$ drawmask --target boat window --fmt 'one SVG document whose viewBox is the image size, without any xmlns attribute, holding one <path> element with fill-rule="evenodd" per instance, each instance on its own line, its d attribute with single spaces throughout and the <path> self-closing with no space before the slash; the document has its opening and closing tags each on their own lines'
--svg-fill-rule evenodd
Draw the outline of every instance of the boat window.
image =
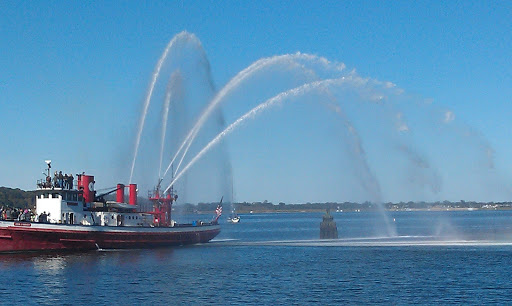
<svg viewBox="0 0 512 306">
<path fill-rule="evenodd" d="M 77 201 L 77 194 L 75 193 L 73 194 L 72 195 L 72 199 L 73 201 Z"/>
<path fill-rule="evenodd" d="M 44 196 L 44 198 L 49 198 L 49 194 L 47 193 L 45 193 Z"/>
<path fill-rule="evenodd" d="M 52 198 L 58 198 L 58 194 L 54 193 L 52 194 Z"/>
<path fill-rule="evenodd" d="M 114 215 L 112 215 L 111 218 L 114 219 Z"/>
</svg>

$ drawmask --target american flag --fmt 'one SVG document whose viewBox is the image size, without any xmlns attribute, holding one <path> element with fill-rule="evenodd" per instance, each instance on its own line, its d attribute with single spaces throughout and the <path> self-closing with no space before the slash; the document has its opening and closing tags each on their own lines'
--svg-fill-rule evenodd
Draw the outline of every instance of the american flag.
<svg viewBox="0 0 512 306">
<path fill-rule="evenodd" d="M 216 209 L 215 211 L 218 218 L 219 217 L 220 217 L 222 213 L 222 206 L 223 205 L 219 204 Z"/>
</svg>

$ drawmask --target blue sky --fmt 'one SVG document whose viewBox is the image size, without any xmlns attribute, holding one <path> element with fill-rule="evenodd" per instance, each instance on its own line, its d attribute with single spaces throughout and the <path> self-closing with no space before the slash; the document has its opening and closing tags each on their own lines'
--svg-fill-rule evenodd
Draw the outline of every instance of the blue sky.
<svg viewBox="0 0 512 306">
<path fill-rule="evenodd" d="M 54 159 L 54 166 L 75 173 L 85 171 L 96 174 L 98 182 L 110 187 L 118 181 L 126 181 L 133 151 L 133 137 L 153 69 L 166 44 L 177 34 L 184 30 L 194 34 L 200 39 L 210 63 L 214 83 L 218 90 L 241 70 L 260 58 L 300 51 L 343 63 L 361 76 L 393 83 L 418 99 L 431 99 L 436 106 L 454 112 L 456 119 L 488 141 L 495 152 L 496 166 L 502 184 L 507 185 L 512 171 L 512 126 L 509 121 L 512 110 L 512 63 L 510 59 L 512 42 L 512 5 L 508 2 L 460 1 L 441 2 L 437 1 L 321 1 L 173 1 L 82 2 L 76 1 L 1 1 L 0 6 L 0 185 L 31 190 L 44 167 L 43 159 Z M 261 158 L 269 163 L 255 161 L 252 157 L 244 157 L 240 139 L 249 139 L 244 145 L 245 150 L 255 150 L 265 136 L 261 130 L 249 128 L 236 134 L 228 145 L 233 162 L 236 199 L 240 201 L 322 201 L 365 200 L 364 191 L 353 198 L 345 192 L 335 193 L 336 184 L 305 182 L 318 197 L 297 197 L 293 195 L 294 184 L 282 189 L 276 187 L 284 178 L 271 173 L 292 172 L 289 168 L 274 169 L 279 166 L 269 162 L 277 157 L 263 154 Z M 383 200 L 461 199 L 472 184 L 464 182 L 465 174 L 454 167 L 447 179 L 444 191 L 439 195 L 409 194 L 401 191 L 399 183 L 388 187 L 382 174 Z M 466 199 L 510 200 L 484 189 Z M 429 136 L 417 132 L 413 140 L 420 147 L 430 147 Z M 369 164 L 375 173 L 387 173 L 381 161 Z M 313 166 L 325 170 L 324 176 L 336 178 L 319 159 Z M 363 137 L 370 155 L 374 137 Z M 369 120 L 352 115 L 353 122 Z M 291 137 L 283 137 L 271 144 L 280 143 Z M 336 171 L 350 163 L 345 160 Z M 340 179 L 344 182 L 352 179 L 348 176 Z M 266 182 L 263 187 L 253 182 Z"/>
</svg>

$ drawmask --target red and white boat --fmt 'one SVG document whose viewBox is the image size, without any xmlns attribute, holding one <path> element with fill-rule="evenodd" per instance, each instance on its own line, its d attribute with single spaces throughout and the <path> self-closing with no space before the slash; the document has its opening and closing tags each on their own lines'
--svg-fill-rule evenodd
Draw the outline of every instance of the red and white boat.
<svg viewBox="0 0 512 306">
<path fill-rule="evenodd" d="M 151 208 L 144 211 L 137 204 L 137 184 L 119 185 L 112 191 L 97 196 L 94 187 L 94 175 L 78 174 L 76 189 L 69 185 L 63 187 L 52 182 L 50 175 L 51 162 L 47 161 L 48 166 L 46 179 L 37 182 L 36 197 L 36 215 L 43 218 L 36 218 L 36 221 L 0 220 L 0 252 L 113 249 L 144 248 L 206 243 L 219 234 L 220 228 L 218 222 L 219 212 L 212 222 L 197 221 L 191 224 L 178 224 L 171 219 L 172 204 L 177 198 L 172 189 L 164 196 L 158 187 L 150 193 Z M 107 194 L 116 192 L 116 201 L 105 201 L 103 197 Z M 125 203 L 125 187 L 129 188 L 129 202 Z"/>
</svg>

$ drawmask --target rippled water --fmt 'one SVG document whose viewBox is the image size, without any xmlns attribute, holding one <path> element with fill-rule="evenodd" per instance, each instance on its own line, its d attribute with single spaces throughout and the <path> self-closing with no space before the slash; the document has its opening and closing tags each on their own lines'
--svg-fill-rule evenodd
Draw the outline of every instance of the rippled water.
<svg viewBox="0 0 512 306">
<path fill-rule="evenodd" d="M 512 211 L 474 211 L 470 212 L 401 212 L 392 214 L 399 237 L 380 237 L 373 225 L 373 215 L 365 213 L 348 213 L 334 214 L 340 234 L 339 240 L 318 240 L 321 214 L 271 214 L 243 215 L 240 224 L 224 224 L 221 234 L 212 243 L 196 246 L 148 250 L 108 251 L 81 253 L 37 254 L 24 255 L 20 254 L 0 255 L 0 292 L 1 304 L 173 304 L 331 304 L 349 303 L 432 304 L 438 303 L 477 304 L 490 303 L 507 304 L 512 298 Z"/>
</svg>

